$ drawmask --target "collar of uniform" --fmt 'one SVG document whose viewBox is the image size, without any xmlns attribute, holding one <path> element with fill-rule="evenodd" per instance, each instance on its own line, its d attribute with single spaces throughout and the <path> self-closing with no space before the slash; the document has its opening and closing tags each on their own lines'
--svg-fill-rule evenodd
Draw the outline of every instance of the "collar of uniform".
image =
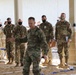
<svg viewBox="0 0 76 75">
<path fill-rule="evenodd" d="M 13 24 L 7 24 L 7 26 L 11 26 Z"/>
<path fill-rule="evenodd" d="M 21 25 L 17 24 L 19 25 L 17 26 L 23 26 Z"/>
<path fill-rule="evenodd" d="M 64 21 L 60 21 L 61 23 L 65 23 L 66 21 L 65 19 Z"/>
<path fill-rule="evenodd" d="M 44 22 L 42 23 L 48 23 L 48 21 Z"/>
<path fill-rule="evenodd" d="M 34 29 L 30 29 L 30 31 L 36 31 L 38 27 L 36 25 Z"/>
</svg>

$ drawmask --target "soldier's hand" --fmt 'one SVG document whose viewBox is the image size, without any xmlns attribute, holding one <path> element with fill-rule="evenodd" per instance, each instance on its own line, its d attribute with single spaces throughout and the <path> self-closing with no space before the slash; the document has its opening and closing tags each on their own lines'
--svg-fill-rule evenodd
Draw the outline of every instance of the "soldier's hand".
<svg viewBox="0 0 76 75">
<path fill-rule="evenodd" d="M 46 60 L 48 58 L 47 55 L 44 55 L 44 59 Z"/>
<path fill-rule="evenodd" d="M 73 40 L 69 39 L 68 42 L 71 42 Z"/>
<path fill-rule="evenodd" d="M 50 47 L 55 47 L 56 41 L 54 40 L 52 40 L 50 44 Z"/>
</svg>

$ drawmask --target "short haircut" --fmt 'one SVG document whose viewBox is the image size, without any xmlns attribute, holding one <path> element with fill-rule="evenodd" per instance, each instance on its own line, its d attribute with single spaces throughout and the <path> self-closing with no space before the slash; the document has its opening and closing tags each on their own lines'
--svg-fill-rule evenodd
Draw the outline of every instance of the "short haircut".
<svg viewBox="0 0 76 75">
<path fill-rule="evenodd" d="M 64 14 L 66 13 L 62 13 L 60 14 Z"/>
<path fill-rule="evenodd" d="M 66 15 L 65 13 L 61 13 L 61 15 L 65 14 Z"/>
<path fill-rule="evenodd" d="M 44 17 L 46 17 L 46 15 L 42 15 L 42 19 Z"/>
<path fill-rule="evenodd" d="M 29 17 L 28 20 L 32 20 L 35 21 L 35 18 L 33 17 Z"/>
<path fill-rule="evenodd" d="M 7 20 L 11 20 L 11 18 L 7 18 Z"/>
</svg>

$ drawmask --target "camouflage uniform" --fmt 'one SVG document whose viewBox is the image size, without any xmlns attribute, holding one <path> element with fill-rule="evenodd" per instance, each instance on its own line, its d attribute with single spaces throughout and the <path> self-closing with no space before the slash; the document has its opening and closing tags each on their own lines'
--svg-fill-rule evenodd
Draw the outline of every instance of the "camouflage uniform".
<svg viewBox="0 0 76 75">
<path fill-rule="evenodd" d="M 9 41 L 9 39 L 13 37 L 13 33 L 14 25 L 13 24 L 9 25 L 6 25 L 4 28 L 4 33 L 6 36 L 6 46 L 7 56 L 9 60 L 9 63 L 11 58 L 13 63 L 14 55 L 14 42 Z"/>
<path fill-rule="evenodd" d="M 5 48 L 5 36 L 3 31 L 3 27 L 0 27 L 0 48 Z M 0 58 L 3 59 L 4 57 L 5 51 L 4 50 L 0 50 Z"/>
<path fill-rule="evenodd" d="M 55 37 L 57 41 L 58 52 L 60 60 L 60 63 L 62 63 L 63 54 L 62 53 L 63 48 L 64 48 L 65 58 L 65 63 L 67 63 L 68 59 L 68 53 L 69 55 L 68 50 L 68 40 L 71 39 L 71 35 L 72 33 L 69 22 L 65 21 L 64 22 L 58 21 L 60 22 L 57 22 L 56 26 Z"/>
<path fill-rule="evenodd" d="M 45 36 L 41 30 L 39 28 L 35 27 L 35 29 L 30 29 L 28 32 L 27 36 L 23 39 L 16 39 L 16 41 L 23 42 L 29 42 L 27 44 L 27 48 L 24 59 L 24 66 L 23 71 L 23 75 L 29 75 L 29 72 L 31 63 L 33 63 L 33 71 L 34 75 L 40 75 L 40 71 L 39 64 L 40 60 L 41 50 L 40 48 L 43 48 L 44 52 L 44 55 L 47 55 L 48 50 L 48 46 L 46 42 Z"/>
<path fill-rule="evenodd" d="M 4 37 L 5 38 L 3 30 L 3 27 L 0 27 L 0 42 L 1 40 L 0 44 L 0 48 L 5 48 L 4 43 L 4 39 L 5 41 Z"/>
<path fill-rule="evenodd" d="M 23 43 L 15 42 L 15 61 L 18 65 L 19 64 L 19 60 L 22 65 L 23 63 L 23 59 L 25 47 L 25 43 Z M 26 27 L 25 27 L 22 25 L 17 25 L 14 29 L 13 34 L 15 38 L 21 38 L 25 37 L 27 32 Z"/>
<path fill-rule="evenodd" d="M 51 64 L 52 54 L 51 50 L 50 49 L 50 44 L 49 46 L 50 42 L 50 40 L 51 42 L 54 37 L 53 34 L 53 28 L 51 23 L 50 25 L 50 23 L 46 21 L 46 22 L 40 24 L 39 28 L 42 29 L 42 30 L 44 33 L 46 37 L 46 41 L 47 41 L 49 47 L 48 56 L 49 60 L 49 64 Z"/>
</svg>

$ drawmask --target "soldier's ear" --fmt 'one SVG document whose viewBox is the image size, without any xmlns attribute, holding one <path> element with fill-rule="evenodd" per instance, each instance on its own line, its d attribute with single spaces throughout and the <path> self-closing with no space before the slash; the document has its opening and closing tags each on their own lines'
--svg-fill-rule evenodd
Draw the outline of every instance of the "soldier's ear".
<svg viewBox="0 0 76 75">
<path fill-rule="evenodd" d="M 36 22 L 33 23 L 36 24 Z"/>
</svg>

